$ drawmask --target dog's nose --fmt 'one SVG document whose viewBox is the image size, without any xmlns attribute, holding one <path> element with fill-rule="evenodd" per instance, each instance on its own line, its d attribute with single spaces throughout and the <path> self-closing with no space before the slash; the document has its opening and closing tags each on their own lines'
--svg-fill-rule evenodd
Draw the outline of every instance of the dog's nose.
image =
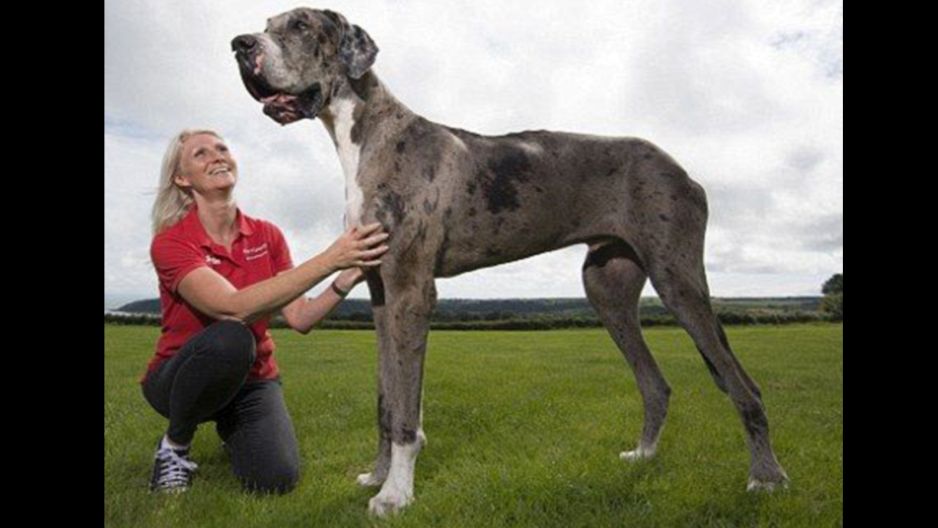
<svg viewBox="0 0 938 528">
<path fill-rule="evenodd" d="M 232 51 L 240 53 L 246 53 L 252 50 L 257 45 L 257 41 L 252 35 L 242 35 L 234 38 L 231 43 Z"/>
</svg>

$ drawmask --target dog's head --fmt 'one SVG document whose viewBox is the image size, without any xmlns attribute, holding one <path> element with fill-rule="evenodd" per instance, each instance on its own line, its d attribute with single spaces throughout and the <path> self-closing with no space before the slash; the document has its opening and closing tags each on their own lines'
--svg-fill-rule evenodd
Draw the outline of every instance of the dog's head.
<svg viewBox="0 0 938 528">
<path fill-rule="evenodd" d="M 255 99 L 264 103 L 264 113 L 282 125 L 304 118 L 314 119 L 328 101 L 333 85 L 347 77 L 359 79 L 374 63 L 378 49 L 367 33 L 358 26 L 349 24 L 343 16 L 332 11 L 298 8 L 268 19 L 265 32 L 241 35 L 233 39 L 231 44 L 246 88 Z"/>
</svg>

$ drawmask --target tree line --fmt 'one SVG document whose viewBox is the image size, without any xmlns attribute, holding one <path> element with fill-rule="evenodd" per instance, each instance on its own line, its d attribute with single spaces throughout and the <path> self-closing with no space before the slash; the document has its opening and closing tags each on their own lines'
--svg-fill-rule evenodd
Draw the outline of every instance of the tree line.
<svg viewBox="0 0 938 528">
<path fill-rule="evenodd" d="M 536 330 L 603 327 L 587 299 L 582 298 L 548 299 L 511 299 L 493 300 L 441 299 L 431 317 L 431 328 L 443 330 Z M 784 324 L 843 320 L 843 273 L 833 276 L 821 286 L 823 297 L 754 298 L 713 298 L 712 305 L 720 322 L 725 325 Z M 369 329 L 374 327 L 370 302 L 362 299 L 346 299 L 318 327 L 329 329 Z M 105 313 L 105 323 L 116 324 L 160 325 L 160 308 L 158 298 L 127 304 L 118 309 L 118 313 Z M 677 325 L 676 321 L 657 298 L 642 298 L 639 308 L 640 320 L 643 327 Z M 281 316 L 271 318 L 270 327 L 275 328 L 287 327 Z"/>
</svg>

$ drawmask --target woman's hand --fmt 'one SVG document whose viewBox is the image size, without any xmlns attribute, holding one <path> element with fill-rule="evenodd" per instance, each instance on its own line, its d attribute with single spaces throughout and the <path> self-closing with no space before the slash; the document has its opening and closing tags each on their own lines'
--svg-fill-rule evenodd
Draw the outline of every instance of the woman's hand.
<svg viewBox="0 0 938 528">
<path fill-rule="evenodd" d="M 349 292 L 357 285 L 365 279 L 365 273 L 363 269 L 359 267 L 353 267 L 342 271 L 335 280 L 336 286 L 344 292 Z"/>
<path fill-rule="evenodd" d="M 377 222 L 366 226 L 354 226 L 341 235 L 330 247 L 325 250 L 324 255 L 335 269 L 344 269 L 354 267 L 374 267 L 381 264 L 379 257 L 388 250 L 388 245 L 379 245 L 390 236 L 381 229 L 381 224 Z"/>
</svg>

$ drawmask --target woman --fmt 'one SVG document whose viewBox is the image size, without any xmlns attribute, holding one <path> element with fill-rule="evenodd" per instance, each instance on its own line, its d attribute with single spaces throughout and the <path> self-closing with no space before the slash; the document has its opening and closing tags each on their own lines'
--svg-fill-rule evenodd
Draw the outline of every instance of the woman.
<svg viewBox="0 0 938 528">
<path fill-rule="evenodd" d="M 305 334 L 322 319 L 364 278 L 362 269 L 377 266 L 387 247 L 381 243 L 389 236 L 376 224 L 349 229 L 322 253 L 294 267 L 281 231 L 273 224 L 244 215 L 235 204 L 233 191 L 238 179 L 237 165 L 223 139 L 211 130 L 185 130 L 172 139 L 163 160 L 159 192 L 154 205 L 151 257 L 158 274 L 162 313 L 162 332 L 142 383 L 144 396 L 154 409 L 169 419 L 169 428 L 158 443 L 150 490 L 183 491 L 189 487 L 196 464 L 188 458 L 189 446 L 199 423 L 215 421 L 236 475 L 248 491 L 281 492 L 291 491 L 298 479 L 299 460 L 295 431 L 284 403 L 273 342 L 267 330 L 269 316 L 279 310 L 290 327 Z M 312 300 L 301 295 L 338 270 L 342 270 L 329 289 Z"/>
</svg>

